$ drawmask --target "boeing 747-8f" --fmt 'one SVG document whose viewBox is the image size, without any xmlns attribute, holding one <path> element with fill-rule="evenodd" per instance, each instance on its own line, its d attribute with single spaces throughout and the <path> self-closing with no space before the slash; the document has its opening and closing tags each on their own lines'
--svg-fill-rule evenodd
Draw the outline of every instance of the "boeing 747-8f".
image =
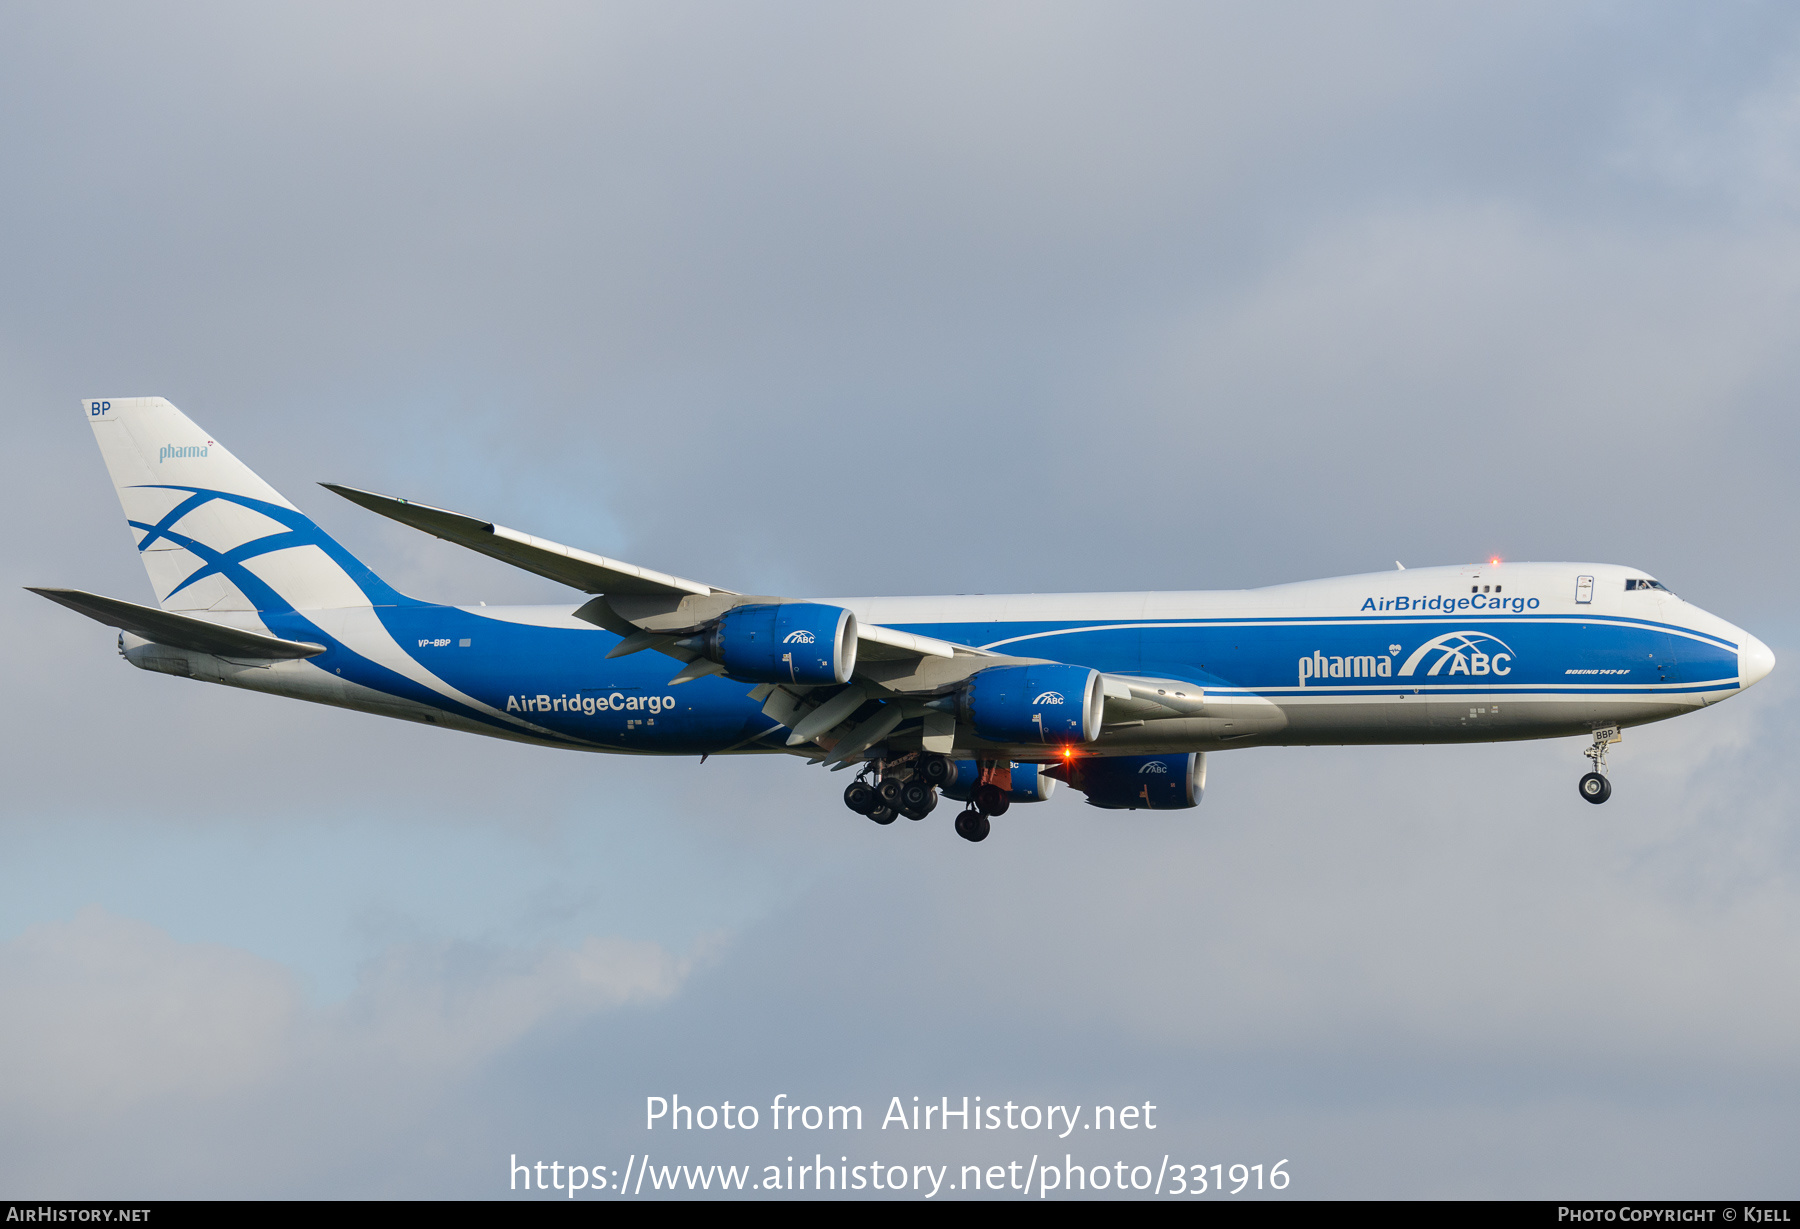
<svg viewBox="0 0 1800 1229">
<path fill-rule="evenodd" d="M 1435 743 L 1588 736 L 1592 769 L 1579 780 L 1581 797 L 1598 804 L 1611 794 L 1605 755 L 1623 727 L 1679 716 L 1731 697 L 1770 673 L 1774 655 L 1752 635 L 1680 598 L 1644 571 L 1612 564 L 1499 562 L 1407 569 L 1245 590 L 805 599 L 742 593 L 624 563 L 430 505 L 330 484 L 328 489 L 372 511 L 566 585 L 584 596 L 556 606 L 438 606 L 396 592 L 164 398 L 111 398 L 83 402 L 158 601 L 152 607 L 67 589 L 33 590 L 116 629 L 124 658 L 145 669 L 563 749 L 653 755 L 784 754 L 854 772 L 843 800 L 879 825 L 927 816 L 943 795 L 963 802 L 955 831 L 978 842 L 1011 803 L 1044 800 L 1060 779 L 1104 809 L 1173 809 L 1200 803 L 1208 752 L 1267 745 Z"/>
</svg>

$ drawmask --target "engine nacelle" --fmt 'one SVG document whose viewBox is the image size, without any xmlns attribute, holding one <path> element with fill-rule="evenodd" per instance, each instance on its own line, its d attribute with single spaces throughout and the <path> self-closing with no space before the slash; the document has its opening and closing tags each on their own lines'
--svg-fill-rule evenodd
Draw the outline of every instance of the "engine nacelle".
<svg viewBox="0 0 1800 1229">
<path fill-rule="evenodd" d="M 1206 753 L 1185 754 L 1079 758 L 1047 770 L 1069 783 L 1070 787 L 1086 794 L 1088 804 L 1106 809 L 1137 809 L 1160 810 L 1198 807 L 1205 789 Z"/>
<path fill-rule="evenodd" d="M 700 650 L 706 657 L 723 665 L 731 678 L 745 681 L 828 685 L 848 682 L 854 670 L 857 656 L 857 626 L 855 616 L 844 608 L 814 603 L 740 605 L 725 612 L 706 633 Z"/>
<path fill-rule="evenodd" d="M 1101 673 L 1087 667 L 1059 664 L 996 666 L 979 671 L 964 683 L 958 695 L 958 713 L 983 738 L 998 743 L 1088 743 L 1099 737 L 1104 713 L 1104 694 Z"/>
<path fill-rule="evenodd" d="M 1011 801 L 1023 803 L 1048 800 L 1056 785 L 1056 780 L 1035 763 L 1013 763 L 1008 794 Z M 948 798 L 966 802 L 970 800 L 979 781 L 979 768 L 975 760 L 957 760 L 953 762 L 955 777 L 943 786 L 942 793 Z"/>
</svg>

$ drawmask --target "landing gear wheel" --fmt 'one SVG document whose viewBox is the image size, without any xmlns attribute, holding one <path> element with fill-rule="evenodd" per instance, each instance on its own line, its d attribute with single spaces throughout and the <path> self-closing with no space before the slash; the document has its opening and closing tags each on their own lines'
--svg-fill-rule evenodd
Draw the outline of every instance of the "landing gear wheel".
<svg viewBox="0 0 1800 1229">
<path fill-rule="evenodd" d="M 999 786 L 990 782 L 979 785 L 972 796 L 975 809 L 987 816 L 999 816 L 1005 814 L 1010 805 L 1010 799 L 1006 791 Z"/>
<path fill-rule="evenodd" d="M 938 800 L 936 792 L 925 788 L 923 801 L 916 806 L 904 803 L 900 809 L 900 813 L 911 820 L 922 820 L 934 810 Z"/>
<path fill-rule="evenodd" d="M 844 803 L 852 811 L 861 815 L 868 815 L 880 802 L 875 790 L 862 781 L 854 781 L 844 790 Z"/>
<path fill-rule="evenodd" d="M 922 761 L 918 773 L 929 786 L 942 787 L 950 783 L 956 775 L 954 764 L 945 756 L 937 755 L 929 755 Z"/>
<path fill-rule="evenodd" d="M 897 811 L 885 805 L 878 805 L 868 813 L 868 818 L 877 824 L 884 825 L 892 824 L 897 819 Z"/>
<path fill-rule="evenodd" d="M 897 778 L 890 777 L 883 780 L 877 788 L 881 803 L 892 809 L 898 810 L 901 804 L 904 787 L 904 783 Z"/>
<path fill-rule="evenodd" d="M 922 811 L 928 808 L 933 796 L 932 788 L 920 780 L 914 779 L 905 783 L 900 792 L 900 808 L 903 812 Z"/>
<path fill-rule="evenodd" d="M 1584 800 L 1594 804 L 1600 804 L 1606 802 L 1610 796 L 1611 788 L 1608 778 L 1597 772 L 1590 772 L 1581 777 L 1578 786 L 1579 791 Z"/>
<path fill-rule="evenodd" d="M 991 827 L 989 817 L 974 809 L 969 809 L 960 813 L 955 822 L 955 830 L 960 837 L 971 842 L 979 842 L 985 839 L 989 834 Z"/>
</svg>

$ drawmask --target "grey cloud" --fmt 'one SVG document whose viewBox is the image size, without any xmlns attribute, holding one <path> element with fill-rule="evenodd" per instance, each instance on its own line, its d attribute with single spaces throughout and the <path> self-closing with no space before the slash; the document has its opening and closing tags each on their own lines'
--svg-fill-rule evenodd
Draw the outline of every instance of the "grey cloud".
<svg viewBox="0 0 1800 1229">
<path fill-rule="evenodd" d="M 47 1120 L 60 1127 L 112 1120 L 150 1100 L 191 1099 L 204 1103 L 263 1077 L 291 1041 L 286 1029 L 298 1003 L 290 978 L 279 968 L 218 945 L 176 946 L 149 926 L 88 909 L 68 923 L 39 925 L 8 946 L 4 958 L 8 1008 L 0 1036 L 7 1056 L 9 1098 L 16 1130 L 30 1120 Z"/>
<path fill-rule="evenodd" d="M 9 1142 L 8 1184 L 46 1198 L 107 1189 L 166 1196 L 186 1192 L 265 1194 L 304 1182 L 321 1168 L 353 1167 L 359 1152 L 389 1151 L 404 1134 L 424 1130 L 452 1087 L 529 1032 L 559 1020 L 667 1000 L 693 965 L 652 944 L 591 937 L 576 948 L 504 951 L 444 944 L 397 946 L 363 973 L 358 994 L 333 1008 L 306 1007 L 288 969 L 225 947 L 177 942 L 156 928 L 89 908 L 67 923 L 41 925 L 0 951 L 0 975 L 9 990 L 0 1028 L 10 1105 L 0 1132 Z"/>
<path fill-rule="evenodd" d="M 896 1095 L 1086 1104 L 1154 1100 L 1168 1115 L 1158 1147 L 1272 1149 L 1301 1158 L 1310 1192 L 1715 1195 L 1728 1175 L 1739 1190 L 1777 1192 L 1785 1166 L 1769 1149 L 1793 1117 L 1794 849 L 1788 792 L 1760 788 L 1791 732 L 1780 693 L 1697 719 L 1693 743 L 1671 726 L 1634 731 L 1619 751 L 1620 809 L 1594 813 L 1568 790 L 1568 747 L 1274 751 L 1219 757 L 1206 807 L 1186 816 L 1104 816 L 1065 798 L 1010 816 L 978 856 L 929 824 L 881 833 L 840 815 L 825 821 L 869 850 L 692 964 L 655 946 L 591 940 L 570 951 L 408 944 L 389 950 L 341 1007 L 303 1007 L 276 967 L 143 936 L 143 926 L 92 915 L 17 941 L 10 957 L 15 1020 L 86 1019 L 85 1033 L 132 1055 L 143 986 L 181 988 L 169 1001 L 225 1022 L 256 1063 L 212 1092 L 169 1055 L 139 1111 L 82 1131 L 84 1156 L 104 1156 L 119 1190 L 176 1189 L 200 1178 L 174 1159 L 197 1148 L 241 1190 L 494 1194 L 506 1154 L 619 1156 L 653 1146 L 665 1160 L 740 1160 L 819 1141 L 645 1136 L 636 1123 L 643 1096 L 859 1103 L 874 1114 Z M 880 1132 L 827 1145 L 902 1160 L 1016 1151 L 1017 1139 L 950 1144 Z M 50 949 L 47 936 L 83 958 L 60 961 L 56 996 L 18 961 Z M 37 1045 L 40 1086 L 53 1091 L 82 1047 Z M 54 1163 L 63 1134 L 14 1153 L 21 1168 Z M 92 979 L 94 962 L 132 960 L 135 980 Z M 280 1147 L 231 1125 L 263 1123 L 274 1113 Z M 140 1123 L 163 1122 L 161 1143 L 146 1148 Z"/>
</svg>

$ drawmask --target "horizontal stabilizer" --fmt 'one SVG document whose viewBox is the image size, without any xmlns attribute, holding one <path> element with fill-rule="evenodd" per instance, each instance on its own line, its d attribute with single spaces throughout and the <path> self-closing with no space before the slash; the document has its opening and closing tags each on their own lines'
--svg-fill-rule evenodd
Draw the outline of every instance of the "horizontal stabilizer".
<svg viewBox="0 0 1800 1229">
<path fill-rule="evenodd" d="M 709 595 L 728 592 L 696 582 L 606 558 L 451 511 L 330 483 L 321 483 L 327 489 L 371 511 L 520 568 L 590 593 L 649 595 Z"/>
<path fill-rule="evenodd" d="M 199 618 L 70 589 L 26 587 L 34 592 L 99 622 L 167 646 L 234 658 L 271 659 L 296 659 L 312 657 L 326 651 L 324 646 L 283 639 L 225 626 Z"/>
</svg>

